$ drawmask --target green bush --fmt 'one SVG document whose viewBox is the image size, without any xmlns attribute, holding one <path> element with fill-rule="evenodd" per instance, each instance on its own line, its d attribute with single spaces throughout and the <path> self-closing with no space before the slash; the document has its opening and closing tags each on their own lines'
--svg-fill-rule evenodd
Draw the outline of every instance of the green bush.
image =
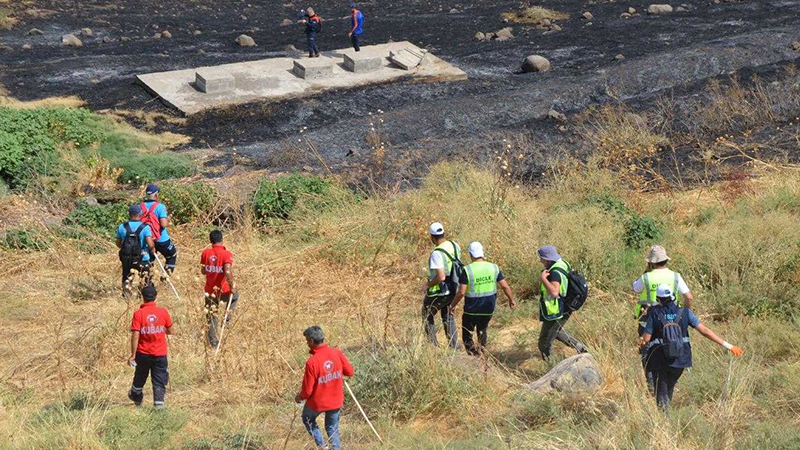
<svg viewBox="0 0 800 450">
<path fill-rule="evenodd" d="M 50 239 L 38 230 L 19 227 L 7 229 L 0 237 L 0 247 L 7 250 L 36 251 L 47 250 L 50 246 Z"/>
<path fill-rule="evenodd" d="M 333 182 L 319 177 L 295 174 L 280 177 L 274 180 L 263 179 L 259 183 L 253 195 L 252 202 L 252 207 L 256 220 L 265 225 L 276 220 L 285 220 L 291 217 L 299 205 L 303 204 L 305 208 L 318 210 L 323 209 L 336 202 L 336 187 Z"/>
<path fill-rule="evenodd" d="M 173 153 L 166 153 L 140 154 L 133 152 L 107 157 L 113 167 L 121 168 L 122 172 L 118 178 L 119 182 L 139 185 L 159 180 L 181 178 L 195 174 L 197 169 L 194 163 L 187 157 Z"/>
<path fill-rule="evenodd" d="M 94 231 L 109 236 L 113 236 L 116 232 L 117 226 L 128 219 L 128 205 L 124 203 L 117 203 L 90 205 L 88 203 L 81 201 L 74 210 L 69 213 L 63 220 L 64 225 L 71 226 L 75 226 Z"/>
<path fill-rule="evenodd" d="M 161 184 L 160 189 L 159 200 L 167 206 L 171 223 L 178 225 L 189 223 L 205 218 L 213 218 L 218 197 L 217 193 L 213 186 L 203 182 L 196 182 L 189 184 L 179 184 L 165 183 Z"/>
<path fill-rule="evenodd" d="M 250 433 L 243 433 L 239 432 L 234 434 L 226 434 L 217 439 L 202 438 L 191 442 L 183 446 L 188 450 L 224 450 L 228 449 L 251 450 L 268 450 L 268 446 L 257 436 Z"/>
<path fill-rule="evenodd" d="M 607 193 L 588 198 L 590 203 L 595 203 L 608 213 L 613 215 L 622 220 L 625 228 L 625 233 L 623 237 L 623 241 L 628 247 L 636 249 L 640 248 L 647 244 L 655 242 L 662 237 L 663 232 L 660 226 L 652 219 L 642 216 L 635 211 L 631 209 L 621 200 Z"/>
</svg>

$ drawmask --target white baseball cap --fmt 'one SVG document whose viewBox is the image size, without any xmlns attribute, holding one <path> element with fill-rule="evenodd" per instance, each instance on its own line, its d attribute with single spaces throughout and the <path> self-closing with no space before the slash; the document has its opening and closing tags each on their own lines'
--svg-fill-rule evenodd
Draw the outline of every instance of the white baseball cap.
<svg viewBox="0 0 800 450">
<path fill-rule="evenodd" d="M 484 252 L 482 244 L 476 241 L 469 244 L 468 249 L 469 252 L 472 257 L 477 259 L 478 258 L 483 258 L 484 256 Z"/>
<path fill-rule="evenodd" d="M 674 294 L 672 289 L 669 285 L 665 284 L 662 284 L 657 287 L 656 293 L 656 297 L 661 298 L 673 298 Z"/>
<path fill-rule="evenodd" d="M 429 233 L 433 236 L 440 236 L 444 235 L 444 228 L 442 224 L 438 222 L 435 222 L 430 225 L 429 229 Z"/>
</svg>

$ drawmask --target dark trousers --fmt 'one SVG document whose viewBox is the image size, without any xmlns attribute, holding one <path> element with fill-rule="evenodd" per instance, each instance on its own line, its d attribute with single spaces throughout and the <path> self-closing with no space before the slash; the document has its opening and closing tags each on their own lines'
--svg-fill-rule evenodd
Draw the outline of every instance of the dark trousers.
<svg viewBox="0 0 800 450">
<path fill-rule="evenodd" d="M 450 347 L 456 348 L 457 344 L 457 332 L 453 314 L 449 312 L 449 306 L 452 302 L 454 298 L 454 294 L 437 297 L 430 297 L 426 296 L 423 303 L 422 313 L 424 320 L 424 326 L 425 332 L 429 339 L 434 345 L 438 345 L 435 324 L 435 317 L 437 313 L 441 314 L 443 324 L 449 343 Z"/>
<path fill-rule="evenodd" d="M 177 257 L 177 249 L 171 241 L 172 240 L 168 240 L 163 242 L 155 242 L 155 250 L 162 255 L 163 255 L 166 261 L 165 264 L 165 269 L 168 273 L 172 273 L 175 269 Z M 154 260 L 156 256 L 155 254 L 151 253 L 151 260 Z"/>
<path fill-rule="evenodd" d="M 353 34 L 351 37 L 351 42 L 356 52 L 359 52 L 360 50 L 359 39 L 360 36 Z"/>
<path fill-rule="evenodd" d="M 641 357 L 642 365 L 645 373 L 649 394 L 655 396 L 655 374 L 652 370 L 648 370 L 647 365 L 651 352 L 650 346 L 641 352 Z M 638 330 L 638 334 L 640 338 L 644 333 L 644 326 L 639 325 Z"/>
<path fill-rule="evenodd" d="M 135 269 L 140 275 L 144 277 L 144 285 L 149 284 L 150 280 L 150 262 L 146 261 L 129 263 L 122 261 L 122 285 L 123 291 L 131 288 L 136 280 L 131 275 Z"/>
<path fill-rule="evenodd" d="M 226 304 L 225 308 L 227 309 L 227 304 L 230 300 L 230 310 L 224 319 L 227 327 L 230 323 L 230 315 L 236 307 L 239 297 L 239 293 L 234 293 L 231 299 L 231 294 L 223 294 L 219 300 L 210 297 L 206 297 L 207 320 L 209 327 L 207 334 L 208 342 L 212 347 L 216 347 L 219 343 L 217 335 L 218 319 L 217 308 L 219 307 L 219 303 L 222 302 Z"/>
<path fill-rule="evenodd" d="M 319 54 L 316 41 L 316 34 L 308 34 L 307 37 L 309 56 L 311 57 Z"/>
<path fill-rule="evenodd" d="M 487 336 L 488 326 L 492 316 L 490 315 L 473 315 L 464 313 L 462 316 L 462 338 L 466 351 L 472 355 L 479 355 L 485 347 L 487 343 Z M 479 345 L 477 348 L 472 337 L 473 330 L 477 331 Z"/>
<path fill-rule="evenodd" d="M 542 355 L 543 359 L 548 360 L 550 355 L 553 341 L 557 340 L 574 349 L 581 353 L 586 351 L 585 346 L 576 339 L 564 331 L 564 326 L 572 312 L 565 312 L 561 319 L 549 321 L 543 320 L 538 342 L 538 348 Z"/>
<path fill-rule="evenodd" d="M 655 376 L 656 396 L 657 405 L 665 412 L 668 410 L 668 406 L 672 399 L 675 385 L 682 374 L 684 369 L 682 368 L 668 368 L 654 372 Z"/>
<path fill-rule="evenodd" d="M 130 391 L 129 396 L 137 405 L 141 404 L 143 400 L 143 389 L 149 375 L 151 375 L 151 381 L 153 388 L 154 406 L 159 407 L 163 406 L 167 386 L 169 379 L 168 361 L 167 356 L 154 356 L 137 353 L 135 358 L 136 364 L 135 372 L 132 386 Z"/>
</svg>

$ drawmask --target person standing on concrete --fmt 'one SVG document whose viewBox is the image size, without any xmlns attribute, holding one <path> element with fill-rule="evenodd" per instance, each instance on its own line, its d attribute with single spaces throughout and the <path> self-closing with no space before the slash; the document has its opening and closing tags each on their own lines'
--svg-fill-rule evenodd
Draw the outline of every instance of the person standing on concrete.
<svg viewBox="0 0 800 450">
<path fill-rule="evenodd" d="M 662 246 L 656 245 L 651 247 L 646 258 L 646 268 L 642 276 L 633 283 L 633 290 L 640 295 L 640 299 L 635 308 L 635 317 L 638 321 L 638 334 L 641 338 L 644 333 L 645 326 L 648 320 L 648 310 L 652 307 L 658 305 L 656 294 L 657 286 L 666 285 L 670 287 L 672 292 L 676 294 L 676 305 L 691 308 L 694 298 L 688 286 L 680 274 L 667 268 L 667 264 L 670 259 Z M 648 353 L 642 353 L 642 361 L 650 393 L 655 395 L 655 374 L 645 368 L 648 357 Z"/>
<path fill-rule="evenodd" d="M 721 339 L 711 330 L 702 324 L 695 314 L 687 307 L 679 307 L 675 301 L 675 294 L 670 285 L 665 283 L 658 286 L 655 294 L 658 304 L 651 307 L 640 343 L 641 350 L 649 353 L 646 370 L 652 371 L 655 375 L 656 397 L 657 405 L 666 412 L 673 396 L 674 388 L 684 369 L 692 366 L 692 349 L 689 337 L 688 327 L 695 328 L 700 334 L 730 351 L 734 356 L 740 357 L 744 350 Z"/>
<path fill-rule="evenodd" d="M 557 339 L 566 345 L 575 349 L 580 353 L 588 352 L 584 345 L 564 331 L 564 326 L 572 312 L 566 308 L 562 299 L 566 294 L 568 289 L 568 278 L 566 274 L 570 272 L 571 268 L 569 264 L 561 258 L 554 246 L 547 245 L 538 249 L 537 253 L 545 269 L 541 274 L 540 319 L 542 325 L 538 343 L 538 347 L 544 360 L 549 360 L 553 341 Z"/>
<path fill-rule="evenodd" d="M 142 289 L 142 295 L 144 302 L 133 316 L 131 326 L 131 353 L 127 363 L 135 368 L 135 372 L 132 385 L 128 395 L 137 407 L 143 403 L 143 389 L 149 375 L 153 387 L 154 407 L 163 408 L 165 399 L 166 387 L 169 381 L 167 335 L 173 335 L 173 323 L 169 313 L 166 309 L 156 306 L 156 300 L 157 292 L 155 286 L 149 285 Z"/>
<path fill-rule="evenodd" d="M 230 323 L 230 314 L 235 308 L 238 302 L 239 296 L 236 291 L 232 268 L 233 262 L 233 254 L 222 244 L 223 238 L 222 232 L 218 230 L 212 230 L 209 236 L 211 247 L 204 250 L 201 255 L 201 273 L 206 276 L 205 290 L 205 305 L 207 320 L 209 327 L 207 334 L 208 343 L 213 347 L 218 346 L 217 329 L 218 325 L 216 312 L 221 302 L 228 304 L 225 320 L 226 324 Z"/>
<path fill-rule="evenodd" d="M 150 282 L 150 254 L 154 248 L 154 243 L 150 227 L 142 222 L 142 210 L 140 205 L 130 205 L 129 210 L 129 220 L 118 227 L 116 234 L 116 244 L 119 249 L 119 256 L 122 266 L 122 281 L 123 295 L 131 289 L 133 282 L 132 272 L 137 270 L 146 285 Z"/>
<path fill-rule="evenodd" d="M 350 6 L 352 16 L 351 19 L 351 29 L 348 35 L 355 51 L 358 52 L 360 51 L 359 39 L 363 32 L 363 27 L 364 17 L 361 11 L 358 10 L 356 3 L 351 3 Z"/>
<path fill-rule="evenodd" d="M 154 184 L 148 184 L 145 192 L 147 199 L 140 204 L 142 211 L 142 221 L 150 227 L 155 244 L 155 250 L 165 257 L 165 268 L 166 274 L 162 274 L 162 280 L 164 280 L 174 272 L 177 258 L 177 250 L 170 238 L 167 228 L 169 224 L 169 219 L 166 206 L 158 202 L 158 198 L 160 190 L 158 185 Z M 149 256 L 152 262 L 157 256 L 151 251 Z"/>
<path fill-rule="evenodd" d="M 425 287 L 425 295 L 422 311 L 425 332 L 429 339 L 435 346 L 439 344 L 436 336 L 435 315 L 440 312 L 450 347 L 457 348 L 457 333 L 454 317 L 450 306 L 455 298 L 463 265 L 460 260 L 461 248 L 455 241 L 446 240 L 444 229 L 441 223 L 435 222 L 429 226 L 430 239 L 435 246 L 428 260 L 429 277 Z"/>
<path fill-rule="evenodd" d="M 459 290 L 450 308 L 454 311 L 461 299 L 466 297 L 462 321 L 462 337 L 465 348 L 469 354 L 477 356 L 484 350 L 487 343 L 487 334 L 488 326 L 496 306 L 497 296 L 497 286 L 499 285 L 509 302 L 509 306 L 513 309 L 517 306 L 514 295 L 503 274 L 497 265 L 484 260 L 484 251 L 482 245 L 478 242 L 474 242 L 469 245 L 468 249 L 472 262 L 464 267 L 464 278 L 460 280 Z M 476 330 L 479 344 L 477 348 L 472 337 L 472 330 Z"/>
<path fill-rule="evenodd" d="M 300 392 L 295 396 L 295 403 L 306 401 L 302 414 L 302 420 L 305 427 L 314 440 L 319 449 L 339 450 L 341 446 L 341 441 L 339 429 L 339 417 L 344 398 L 343 385 L 343 377 L 353 377 L 354 369 L 346 357 L 339 349 L 328 347 L 324 342 L 324 335 L 322 329 L 315 324 L 307 329 L 303 333 L 312 356 L 307 360 Z M 317 417 L 325 412 L 325 427 L 328 438 L 327 445 L 317 424 Z"/>
<path fill-rule="evenodd" d="M 320 57 L 317 45 L 317 35 L 321 30 L 321 18 L 317 15 L 313 9 L 309 7 L 305 12 L 305 18 L 300 20 L 300 23 L 306 24 L 305 31 L 307 38 L 309 53 L 309 58 Z"/>
</svg>

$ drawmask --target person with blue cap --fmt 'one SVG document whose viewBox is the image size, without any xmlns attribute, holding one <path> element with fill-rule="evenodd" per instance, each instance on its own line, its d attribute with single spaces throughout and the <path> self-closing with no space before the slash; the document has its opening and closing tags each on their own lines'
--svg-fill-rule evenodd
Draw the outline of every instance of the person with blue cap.
<svg viewBox="0 0 800 450">
<path fill-rule="evenodd" d="M 116 232 L 116 244 L 119 249 L 119 257 L 122 264 L 122 281 L 123 295 L 130 292 L 133 285 L 133 270 L 138 271 L 144 285 L 150 284 L 150 253 L 154 248 L 154 242 L 150 227 L 142 222 L 142 210 L 140 205 L 134 204 L 129 207 L 129 220 L 119 226 Z"/>
<path fill-rule="evenodd" d="M 358 52 L 360 51 L 360 46 L 359 41 L 360 37 L 363 33 L 363 27 L 364 17 L 361 11 L 358 10 L 356 3 L 350 3 L 351 15 L 351 29 L 348 35 L 355 51 Z"/>
<path fill-rule="evenodd" d="M 673 396 L 674 388 L 685 368 L 692 367 L 692 349 L 689 336 L 689 327 L 695 328 L 700 334 L 728 350 L 737 358 L 744 354 L 741 348 L 722 340 L 711 330 L 701 323 L 698 317 L 687 307 L 682 307 L 675 303 L 676 296 L 672 286 L 668 284 L 660 284 L 656 291 L 657 305 L 650 308 L 647 317 L 647 321 L 640 343 L 640 351 L 647 355 L 646 370 L 653 372 L 655 376 L 655 392 L 657 404 L 665 413 Z"/>
<path fill-rule="evenodd" d="M 166 273 L 162 275 L 162 280 L 173 273 L 175 269 L 177 258 L 177 250 L 170 238 L 167 228 L 169 225 L 169 218 L 166 206 L 158 202 L 158 198 L 160 190 L 159 186 L 155 184 L 148 184 L 145 191 L 146 197 L 145 201 L 140 204 L 142 211 L 142 222 L 149 226 L 155 243 L 154 249 L 165 258 L 165 268 Z M 157 256 L 151 249 L 149 257 L 152 262 Z"/>
<path fill-rule="evenodd" d="M 564 326 L 572 313 L 564 304 L 563 298 L 566 294 L 568 289 L 568 274 L 571 270 L 570 264 L 563 260 L 553 245 L 547 245 L 538 249 L 537 254 L 545 268 L 540 275 L 541 284 L 540 307 L 540 319 L 542 325 L 538 341 L 538 348 L 544 360 L 549 360 L 553 341 L 557 340 L 575 349 L 580 353 L 584 353 L 588 351 L 582 343 L 564 331 Z"/>
</svg>

